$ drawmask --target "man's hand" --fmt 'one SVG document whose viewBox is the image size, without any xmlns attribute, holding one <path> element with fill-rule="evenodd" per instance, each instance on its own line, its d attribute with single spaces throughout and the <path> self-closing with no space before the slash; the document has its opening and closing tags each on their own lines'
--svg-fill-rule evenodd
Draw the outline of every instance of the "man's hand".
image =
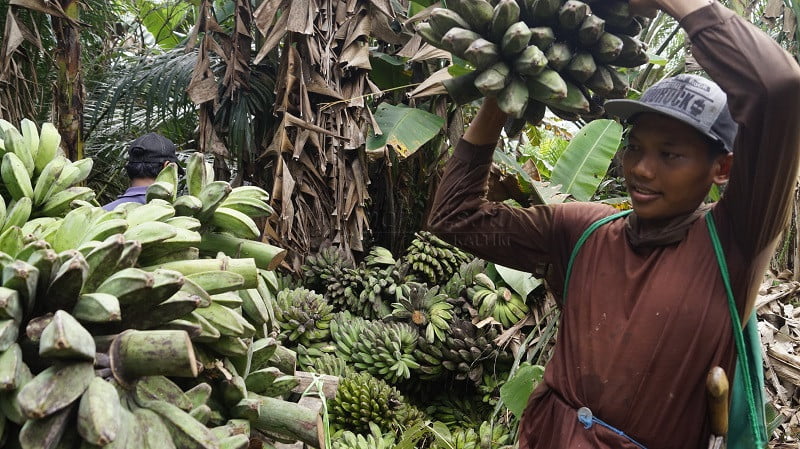
<svg viewBox="0 0 800 449">
<path fill-rule="evenodd" d="M 471 122 L 462 139 L 475 145 L 484 145 L 496 143 L 507 118 L 507 115 L 500 110 L 494 97 L 486 97 L 477 115 Z"/>
<path fill-rule="evenodd" d="M 653 18 L 660 9 L 674 18 L 679 21 L 688 14 L 713 3 L 714 0 L 630 0 L 631 11 L 636 15 Z"/>
</svg>

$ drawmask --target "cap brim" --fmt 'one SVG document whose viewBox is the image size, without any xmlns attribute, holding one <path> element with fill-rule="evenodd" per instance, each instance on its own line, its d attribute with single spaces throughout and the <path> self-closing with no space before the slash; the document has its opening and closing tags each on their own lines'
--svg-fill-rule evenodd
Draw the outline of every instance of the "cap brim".
<svg viewBox="0 0 800 449">
<path fill-rule="evenodd" d="M 722 143 L 720 138 L 711 131 L 700 128 L 694 123 L 688 120 L 681 114 L 669 109 L 653 106 L 634 100 L 621 99 L 619 100 L 609 100 L 604 103 L 604 109 L 609 115 L 619 117 L 622 121 L 629 122 L 631 118 L 641 113 L 649 112 L 664 115 L 686 124 L 694 128 L 703 135 Z M 726 151 L 731 151 L 726 148 Z"/>
</svg>

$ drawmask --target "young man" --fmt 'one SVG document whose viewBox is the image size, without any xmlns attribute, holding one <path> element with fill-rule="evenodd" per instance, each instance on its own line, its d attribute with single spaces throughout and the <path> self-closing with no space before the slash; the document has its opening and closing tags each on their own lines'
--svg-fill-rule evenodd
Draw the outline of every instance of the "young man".
<svg viewBox="0 0 800 449">
<path fill-rule="evenodd" d="M 553 359 L 548 363 L 544 381 L 531 397 L 520 426 L 520 449 L 613 448 L 685 449 L 706 447 L 710 433 L 704 380 L 711 367 L 720 366 L 733 378 L 736 357 L 727 298 L 703 214 L 712 213 L 728 263 L 734 296 L 743 322 L 750 316 L 761 278 L 789 216 L 800 151 L 800 70 L 794 60 L 769 37 L 721 5 L 707 0 L 631 0 L 631 7 L 641 14 L 661 9 L 678 19 L 692 41 L 693 55 L 720 87 L 690 75 L 666 81 L 644 95 L 641 102 L 609 102 L 608 109 L 633 125 L 623 159 L 623 170 L 635 213 L 599 227 L 585 243 L 574 262 Z M 551 264 L 547 281 L 558 297 L 562 296 L 569 257 L 579 237 L 592 223 L 617 211 L 611 207 L 592 203 L 572 203 L 520 209 L 485 201 L 486 185 L 494 147 L 505 119 L 493 99 L 487 99 L 448 163 L 435 200 L 429 227 L 443 238 L 489 260 L 529 272 L 540 262 Z M 577 418 L 577 409 L 588 407 L 594 416 L 628 435 L 624 436 L 598 424 L 586 428 Z M 723 198 L 713 206 L 702 205 L 710 186 L 729 181 Z"/>
<path fill-rule="evenodd" d="M 112 210 L 121 203 L 134 202 L 144 204 L 147 187 L 154 183 L 157 176 L 164 167 L 170 162 L 178 162 L 176 155 L 176 146 L 171 140 L 156 133 L 149 133 L 135 139 L 131 144 L 128 150 L 128 161 L 125 167 L 127 174 L 130 179 L 130 187 L 114 201 L 103 206 L 104 210 Z M 178 165 L 178 169 L 181 174 L 184 170 Z"/>
</svg>

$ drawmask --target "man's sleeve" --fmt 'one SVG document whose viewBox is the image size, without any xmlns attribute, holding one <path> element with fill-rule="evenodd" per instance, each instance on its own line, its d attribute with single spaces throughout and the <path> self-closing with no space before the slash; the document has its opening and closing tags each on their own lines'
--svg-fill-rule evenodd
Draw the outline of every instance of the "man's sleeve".
<svg viewBox="0 0 800 449">
<path fill-rule="evenodd" d="M 476 146 L 462 139 L 447 164 L 436 194 L 428 223 L 429 229 L 443 239 L 477 256 L 502 265 L 525 271 L 533 271 L 537 262 L 548 262 L 548 244 L 553 218 L 553 208 L 546 206 L 537 206 L 525 209 L 511 207 L 504 204 L 486 200 L 487 182 L 492 160 L 494 145 Z"/>
<path fill-rule="evenodd" d="M 734 148 L 734 161 L 730 180 L 720 204 L 728 215 L 736 239 L 745 257 L 753 257 L 775 242 L 790 216 L 790 199 L 795 186 L 800 149 L 800 70 L 795 60 L 767 35 L 737 15 L 716 3 L 688 15 L 681 23 L 691 38 L 693 55 L 706 71 L 728 94 L 729 107 L 734 118 L 740 125 Z"/>
</svg>

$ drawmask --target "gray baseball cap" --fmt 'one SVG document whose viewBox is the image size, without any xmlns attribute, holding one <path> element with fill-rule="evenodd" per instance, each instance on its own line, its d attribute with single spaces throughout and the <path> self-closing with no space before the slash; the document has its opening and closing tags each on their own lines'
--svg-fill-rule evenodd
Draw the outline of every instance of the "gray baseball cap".
<svg viewBox="0 0 800 449">
<path fill-rule="evenodd" d="M 617 116 L 624 121 L 628 121 L 638 114 L 645 112 L 652 112 L 666 115 L 692 126 L 703 134 L 720 143 L 729 152 L 733 152 L 733 145 L 739 126 L 733 119 L 729 111 L 726 93 L 715 82 L 696 75 L 683 74 L 660 81 L 645 91 L 639 100 L 609 100 L 604 105 L 606 111 L 613 116 Z"/>
</svg>

